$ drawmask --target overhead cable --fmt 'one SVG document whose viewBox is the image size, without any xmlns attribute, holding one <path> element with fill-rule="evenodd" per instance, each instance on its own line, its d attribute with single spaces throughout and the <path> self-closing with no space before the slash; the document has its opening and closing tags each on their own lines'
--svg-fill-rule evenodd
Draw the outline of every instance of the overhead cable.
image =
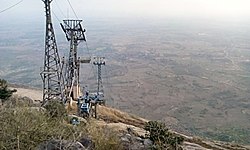
<svg viewBox="0 0 250 150">
<path fill-rule="evenodd" d="M 20 0 L 20 1 L 13 5 L 7 8 L 0 11 L 0 13 L 2 13 L 20 4 L 23 0 Z"/>
<path fill-rule="evenodd" d="M 60 20 L 53 10 L 52 11 L 52 12 L 55 17 L 60 24 Z"/>
<path fill-rule="evenodd" d="M 93 71 L 94 78 L 97 78 L 97 73 L 96 75 L 94 67 L 95 66 L 91 65 L 92 73 Z M 93 57 L 92 56 L 89 49 L 87 41 L 85 42 L 87 50 L 87 51 L 89 55 L 89 56 Z M 91 58 L 91 60 L 92 60 L 92 59 Z"/>
<path fill-rule="evenodd" d="M 58 4 L 56 0 L 55 1 L 55 3 L 58 9 L 64 18 L 66 18 L 66 16 L 63 12 L 59 5 Z"/>
<path fill-rule="evenodd" d="M 77 15 L 69 0 L 67 0 L 67 1 L 71 8 L 76 18 L 78 19 Z"/>
</svg>

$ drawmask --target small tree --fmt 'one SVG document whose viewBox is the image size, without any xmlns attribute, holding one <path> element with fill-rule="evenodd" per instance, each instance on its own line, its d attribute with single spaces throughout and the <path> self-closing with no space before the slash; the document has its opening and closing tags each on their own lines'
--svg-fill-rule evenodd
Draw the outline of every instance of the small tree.
<svg viewBox="0 0 250 150">
<path fill-rule="evenodd" d="M 2 101 L 3 102 L 4 102 L 9 99 L 12 95 L 13 93 L 17 91 L 16 89 L 12 90 L 8 89 L 8 85 L 6 80 L 0 79 L 0 98 Z"/>
<path fill-rule="evenodd" d="M 144 129 L 150 133 L 145 136 L 148 137 L 151 141 L 152 139 L 153 144 L 152 149 L 160 150 L 163 149 L 181 149 L 181 147 L 179 146 L 183 141 L 184 140 L 183 137 L 178 136 L 170 132 L 169 131 L 165 124 L 160 122 L 154 121 L 150 121 L 147 123 L 146 124 Z"/>
</svg>

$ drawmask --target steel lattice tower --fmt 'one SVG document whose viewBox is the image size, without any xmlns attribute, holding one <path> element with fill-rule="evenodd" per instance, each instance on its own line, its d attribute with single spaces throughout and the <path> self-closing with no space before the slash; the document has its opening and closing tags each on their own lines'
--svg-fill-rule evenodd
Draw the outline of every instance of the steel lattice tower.
<svg viewBox="0 0 250 150">
<path fill-rule="evenodd" d="M 105 65 L 105 57 L 94 57 L 94 59 L 93 64 L 97 66 L 98 67 L 97 72 L 98 75 L 97 80 L 98 85 L 97 86 L 97 95 L 99 95 L 101 90 L 100 87 L 101 85 L 102 87 L 102 83 L 101 70 L 101 66 L 104 65 Z"/>
<path fill-rule="evenodd" d="M 62 90 L 63 88 L 62 71 L 60 63 L 60 60 L 57 47 L 55 35 L 52 23 L 51 13 L 50 6 L 52 0 L 41 0 L 43 1 L 45 5 L 46 21 L 46 25 L 45 46 L 45 51 L 44 64 L 44 68 L 41 74 L 43 82 L 43 106 L 47 101 L 56 100 L 63 100 L 63 94 Z"/>
<path fill-rule="evenodd" d="M 78 96 L 79 98 L 80 90 L 79 81 L 80 67 L 80 63 L 88 63 L 90 60 L 87 62 L 85 62 L 81 61 L 80 57 L 78 57 L 77 51 L 77 47 L 80 42 L 82 41 L 86 41 L 85 34 L 84 36 L 85 29 L 82 28 L 81 24 L 82 20 L 63 20 L 63 25 L 61 22 L 61 26 L 66 35 L 67 40 L 70 41 L 70 50 L 68 60 L 66 63 L 65 75 L 66 89 L 66 95 L 67 100 L 71 99 L 72 100 L 77 100 Z"/>
</svg>

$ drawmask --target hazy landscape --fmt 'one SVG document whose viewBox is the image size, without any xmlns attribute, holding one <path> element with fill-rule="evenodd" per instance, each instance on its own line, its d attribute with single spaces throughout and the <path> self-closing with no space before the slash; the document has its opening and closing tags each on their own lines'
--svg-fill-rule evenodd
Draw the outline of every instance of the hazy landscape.
<svg viewBox="0 0 250 150">
<path fill-rule="evenodd" d="M 85 56 L 95 55 L 106 56 L 106 65 L 103 69 L 103 80 L 106 97 L 108 104 L 125 111 L 130 112 L 149 119 L 164 121 L 172 128 L 181 132 L 207 137 L 214 139 L 250 144 L 250 74 L 250 22 L 240 21 L 188 20 L 168 19 L 126 19 L 103 20 L 95 19 L 85 19 L 85 26 L 87 30 L 88 51 L 84 42 L 79 47 L 79 54 Z M 44 22 L 28 22 L 22 23 L 0 24 L 0 65 L 0 78 L 6 79 L 11 83 L 28 85 L 32 87 L 41 88 L 42 82 L 39 73 L 43 65 L 44 49 Z M 96 70 L 90 65 L 83 65 L 82 70 L 82 85 L 88 85 L 90 89 L 94 88 Z M 61 57 L 68 54 L 69 44 L 60 28 L 59 23 L 55 21 L 56 35 Z"/>
</svg>

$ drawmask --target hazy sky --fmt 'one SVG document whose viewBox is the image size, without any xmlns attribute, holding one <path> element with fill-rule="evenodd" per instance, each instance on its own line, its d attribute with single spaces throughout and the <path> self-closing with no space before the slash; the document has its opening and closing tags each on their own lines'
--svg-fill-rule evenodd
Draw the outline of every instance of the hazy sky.
<svg viewBox="0 0 250 150">
<path fill-rule="evenodd" d="M 197 17 L 214 18 L 218 17 L 227 18 L 237 18 L 250 19 L 250 0 L 70 0 L 71 3 L 79 17 L 83 18 L 86 17 L 96 17 L 100 18 L 111 17 Z M 32 18 L 40 18 L 44 17 L 44 8 L 42 0 L 24 0 L 21 4 L 7 11 L 0 14 L 0 19 L 10 19 L 16 17 L 20 19 L 21 15 L 23 19 Z M 67 0 L 53 0 L 52 4 L 53 10 L 59 19 L 64 19 L 63 15 L 68 17 L 68 15 L 73 17 L 73 13 L 69 6 Z M 12 5 L 20 0 L 0 0 L 0 11 Z M 60 9 L 64 12 L 65 13 L 61 13 Z"/>
</svg>

